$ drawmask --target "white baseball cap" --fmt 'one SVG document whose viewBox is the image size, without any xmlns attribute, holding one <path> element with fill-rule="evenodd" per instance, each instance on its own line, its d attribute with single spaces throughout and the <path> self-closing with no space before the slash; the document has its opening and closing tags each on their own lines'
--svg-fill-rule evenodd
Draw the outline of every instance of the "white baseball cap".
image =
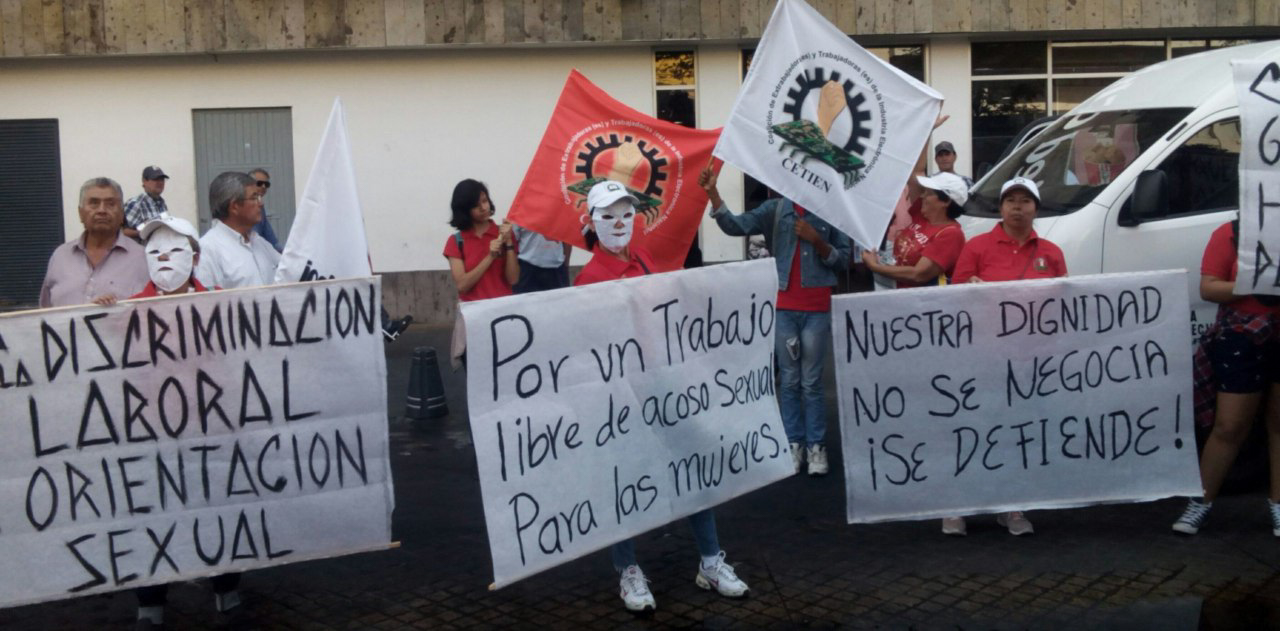
<svg viewBox="0 0 1280 631">
<path fill-rule="evenodd" d="M 634 205 L 639 205 L 639 200 L 627 190 L 622 183 L 611 180 L 605 180 L 594 184 L 587 194 L 587 203 L 589 211 L 599 208 L 604 208 L 621 199 L 627 199 Z"/>
<path fill-rule="evenodd" d="M 162 213 L 141 226 L 138 233 L 145 242 L 153 232 L 163 226 L 167 227 L 181 235 L 185 236 L 198 241 L 199 237 L 198 233 L 191 223 L 184 219 L 173 216 L 167 213 Z"/>
<path fill-rule="evenodd" d="M 942 192 L 962 207 L 968 199 L 968 186 L 960 176 L 950 173 L 942 172 L 932 176 L 917 176 L 918 183 L 927 189 Z"/>
<path fill-rule="evenodd" d="M 1002 186 L 1000 196 L 1001 200 L 1011 190 L 1020 188 L 1024 190 L 1032 196 L 1039 204 L 1040 198 L 1038 187 L 1034 181 L 1025 177 L 1015 177 L 1005 182 Z"/>
</svg>

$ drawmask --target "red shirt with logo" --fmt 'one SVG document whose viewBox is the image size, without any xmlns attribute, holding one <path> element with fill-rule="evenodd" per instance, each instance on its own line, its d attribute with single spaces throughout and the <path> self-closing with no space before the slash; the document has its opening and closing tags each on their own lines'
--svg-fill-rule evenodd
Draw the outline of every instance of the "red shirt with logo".
<svg viewBox="0 0 1280 631">
<path fill-rule="evenodd" d="M 955 265 L 952 283 L 964 283 L 975 277 L 987 282 L 1043 278 L 1051 278 L 1067 276 L 1067 269 L 1064 257 L 1059 247 L 1047 240 L 1040 238 L 1033 229 L 1027 242 L 1020 245 L 1004 231 L 1002 221 L 989 232 L 969 240 L 964 246 Z"/>
<path fill-rule="evenodd" d="M 797 238 L 796 249 L 792 257 L 792 261 L 787 289 L 778 291 L 777 308 L 785 310 L 813 312 L 829 312 L 831 307 L 832 287 L 828 286 L 820 287 L 802 287 L 801 256 L 805 250 L 801 247 L 802 241 Z M 793 205 L 797 218 L 803 218 L 806 213 L 805 209 L 798 205 Z M 817 248 L 811 248 L 812 255 L 817 256 Z"/>
<path fill-rule="evenodd" d="M 631 256 L 629 261 L 623 261 L 602 248 L 597 249 L 590 260 L 579 273 L 573 284 L 577 286 L 607 281 L 641 276 L 653 273 L 654 267 L 652 260 L 646 251 L 633 247 L 630 251 Z"/>
<path fill-rule="evenodd" d="M 1233 236 L 1233 231 L 1230 221 L 1219 227 L 1212 233 L 1203 255 L 1201 269 L 1201 274 L 1232 282 L 1236 280 L 1238 267 L 1237 262 L 1238 249 Z M 1235 310 L 1246 313 L 1262 315 L 1280 313 L 1280 306 L 1268 307 L 1250 295 L 1244 295 L 1226 304 Z"/>
<path fill-rule="evenodd" d="M 485 257 L 489 256 L 490 242 L 499 237 L 499 228 L 496 222 L 490 222 L 489 228 L 481 235 L 476 235 L 474 230 L 469 229 L 459 231 L 463 241 L 463 247 L 461 253 L 453 233 L 448 237 L 443 252 L 445 257 L 463 260 L 465 271 L 470 271 L 480 264 Z M 510 295 L 514 292 L 505 279 L 503 258 L 494 260 L 478 282 L 468 292 L 458 294 L 461 301 L 473 301 Z"/>
<path fill-rule="evenodd" d="M 952 221 L 937 225 L 930 223 L 923 215 L 921 210 L 922 202 L 918 200 L 911 205 L 909 212 L 911 223 L 899 232 L 894 242 L 894 253 L 896 264 L 900 266 L 915 267 L 923 256 L 936 264 L 945 276 L 951 276 L 965 243 L 964 233 L 958 222 Z M 925 283 L 917 283 L 899 280 L 896 285 L 900 288 L 917 287 L 936 283 L 936 279 Z"/>
</svg>

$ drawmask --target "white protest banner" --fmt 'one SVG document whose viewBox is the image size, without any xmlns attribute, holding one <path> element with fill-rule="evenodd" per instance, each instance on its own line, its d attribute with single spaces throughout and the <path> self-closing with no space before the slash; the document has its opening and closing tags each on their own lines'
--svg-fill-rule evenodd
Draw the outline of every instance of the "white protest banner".
<svg viewBox="0 0 1280 631">
<path fill-rule="evenodd" d="M 773 261 L 751 261 L 461 304 L 468 337 L 468 402 L 497 588 L 792 475 L 791 457 L 777 407 L 772 356 L 777 278 Z"/>
<path fill-rule="evenodd" d="M 1241 120 L 1240 191 L 1240 209 L 1237 268 L 1235 293 L 1242 295 L 1253 294 L 1280 294 L 1280 166 L 1280 75 L 1280 64 L 1256 60 L 1233 60 L 1232 64 Z"/>
<path fill-rule="evenodd" d="M 11 606 L 385 548 L 389 541 L 393 496 L 388 458 L 384 354 L 377 317 L 381 285 L 376 277 L 132 300 L 113 307 L 88 306 L 0 315 L 0 606 Z"/>
<path fill-rule="evenodd" d="M 275 283 L 288 283 L 321 279 L 364 277 L 371 273 L 369 252 L 362 212 L 356 185 L 356 177 L 346 130 L 345 113 L 340 99 L 335 99 L 311 172 L 298 204 L 296 217 L 276 270 Z"/>
<path fill-rule="evenodd" d="M 1185 341 L 1189 303 L 1184 270 L 894 290 L 836 297 L 833 306 L 833 331 L 849 523 L 928 518 L 1200 495 L 1201 489 L 1192 423 L 1191 347 Z"/>
<path fill-rule="evenodd" d="M 754 54 L 748 73 L 713 154 L 822 217 L 866 249 L 878 250 L 897 202 L 941 108 L 942 95 L 864 50 L 802 0 L 779 0 Z"/>
</svg>

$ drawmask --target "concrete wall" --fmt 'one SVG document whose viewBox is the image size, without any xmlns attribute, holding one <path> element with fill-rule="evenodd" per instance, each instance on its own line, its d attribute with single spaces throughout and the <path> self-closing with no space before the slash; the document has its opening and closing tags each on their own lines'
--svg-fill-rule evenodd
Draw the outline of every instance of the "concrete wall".
<svg viewBox="0 0 1280 631">
<path fill-rule="evenodd" d="M 455 182 L 470 176 L 486 181 L 503 216 L 519 187 L 569 70 L 576 68 L 621 101 L 643 112 L 654 112 L 652 48 L 638 47 L 609 49 L 329 52 L 133 58 L 0 60 L 0 84 L 6 86 L 0 105 L 0 119 L 53 118 L 59 120 L 65 221 L 68 240 L 81 232 L 75 206 L 80 183 L 101 174 L 121 182 L 127 198 L 140 192 L 140 172 L 145 165 L 161 165 L 171 177 L 164 195 L 173 213 L 196 221 L 196 191 L 192 118 L 193 109 L 291 107 L 296 190 L 301 191 L 310 172 L 316 148 L 334 98 L 341 97 L 345 106 L 374 268 L 387 275 L 388 291 L 406 292 L 394 301 L 396 315 L 411 313 L 419 320 L 448 321 L 452 318 L 452 286 L 441 251 L 450 234 L 448 202 Z M 723 125 L 740 83 L 740 49 L 729 44 L 699 51 L 698 117 L 705 128 Z M 707 218 L 702 241 L 707 261 L 738 260 L 742 255 L 741 239 L 726 237 Z M 726 200 L 740 208 L 741 178 L 730 168 L 721 181 Z M 572 263 L 582 265 L 588 257 L 579 250 Z"/>
<path fill-rule="evenodd" d="M 80 231 L 75 205 L 79 185 L 89 177 L 104 175 L 120 180 L 128 197 L 140 192 L 140 172 L 145 165 L 160 164 L 171 177 L 165 195 L 174 214 L 196 220 L 195 184 L 192 109 L 286 107 L 292 108 L 296 189 L 301 191 L 312 166 L 315 150 L 334 98 L 341 97 L 345 105 L 374 267 L 378 272 L 445 269 L 441 250 L 451 230 L 447 225 L 449 196 L 456 182 L 470 176 L 488 182 L 502 215 L 515 195 L 569 70 L 576 67 L 620 100 L 644 112 L 653 112 L 652 52 L 647 47 L 580 51 L 355 52 L 86 60 L 29 60 L 0 62 L 0 85 L 6 86 L 0 104 L 0 119 L 57 118 L 60 126 L 65 221 L 69 238 Z"/>
</svg>

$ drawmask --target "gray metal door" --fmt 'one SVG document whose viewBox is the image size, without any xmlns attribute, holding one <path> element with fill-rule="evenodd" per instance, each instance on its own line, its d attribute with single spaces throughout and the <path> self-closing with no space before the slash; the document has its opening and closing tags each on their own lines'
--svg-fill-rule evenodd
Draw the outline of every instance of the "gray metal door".
<svg viewBox="0 0 1280 631">
<path fill-rule="evenodd" d="M 296 198 L 293 177 L 292 125 L 290 108 L 263 108 L 259 109 L 235 109 L 193 110 L 196 181 L 200 229 L 202 234 L 209 228 L 211 216 L 208 199 L 209 183 L 220 173 L 227 171 L 247 172 L 256 168 L 265 168 L 271 176 L 271 187 L 264 199 L 264 209 L 282 247 L 285 242 L 294 219 Z"/>
<path fill-rule="evenodd" d="M 63 206 L 61 180 L 59 127 L 57 119 L 0 120 L 0 225 L 5 226 L 0 235 L 0 310 L 36 305 L 48 261 L 52 251 L 64 241 Z M 73 233 L 78 237 L 82 231 L 77 226 Z"/>
</svg>

